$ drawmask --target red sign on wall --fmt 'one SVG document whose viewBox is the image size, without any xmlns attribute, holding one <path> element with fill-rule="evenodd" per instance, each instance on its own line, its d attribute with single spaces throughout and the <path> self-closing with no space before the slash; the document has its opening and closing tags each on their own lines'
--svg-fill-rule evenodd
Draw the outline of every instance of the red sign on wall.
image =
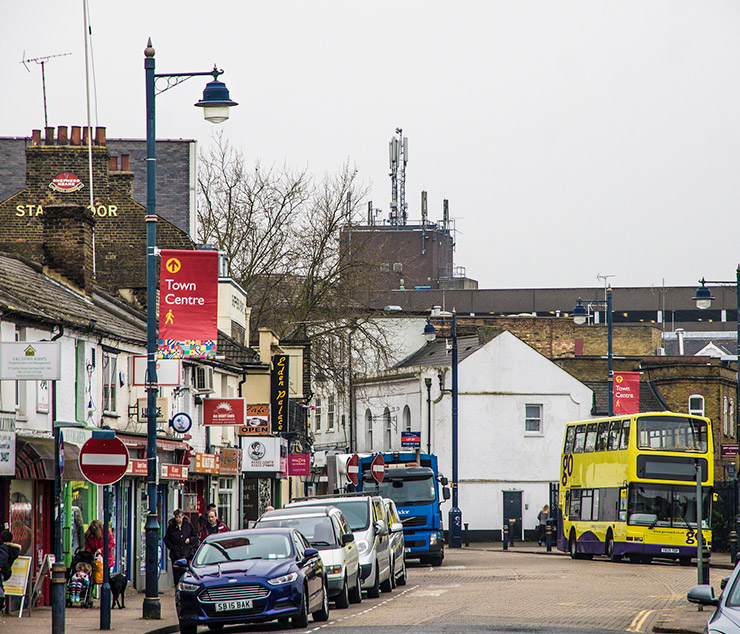
<svg viewBox="0 0 740 634">
<path fill-rule="evenodd" d="M 639 413 L 640 376 L 640 372 L 615 372 L 613 384 L 613 408 L 615 416 Z"/>
<path fill-rule="evenodd" d="M 229 425 L 242 426 L 245 422 L 245 398 L 209 398 L 203 400 L 203 425 Z"/>
<path fill-rule="evenodd" d="M 161 250 L 158 354 L 160 358 L 212 358 L 216 355 L 218 287 L 218 251 L 199 251 Z"/>
<path fill-rule="evenodd" d="M 738 453 L 738 443 L 730 443 L 728 444 L 721 444 L 721 458 L 726 459 L 733 459 L 737 457 Z"/>
</svg>

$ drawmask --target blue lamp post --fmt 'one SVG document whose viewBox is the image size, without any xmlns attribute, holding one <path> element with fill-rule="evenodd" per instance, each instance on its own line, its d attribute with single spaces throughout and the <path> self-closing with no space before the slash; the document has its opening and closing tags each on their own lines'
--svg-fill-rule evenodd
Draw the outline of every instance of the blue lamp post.
<svg viewBox="0 0 740 634">
<path fill-rule="evenodd" d="M 157 220 L 156 199 L 155 96 L 192 77 L 199 76 L 212 76 L 213 80 L 206 85 L 202 99 L 194 105 L 203 108 L 204 118 L 213 123 L 220 123 L 228 119 L 230 107 L 238 104 L 229 98 L 229 92 L 224 84 L 217 79 L 224 72 L 214 67 L 213 71 L 188 73 L 155 74 L 155 52 L 150 38 L 145 51 L 146 114 L 147 124 L 146 138 L 147 162 L 147 215 L 145 220 L 147 228 L 147 369 L 146 374 L 147 408 L 147 486 L 148 512 L 145 527 L 146 546 L 145 563 L 145 574 L 146 586 L 143 607 L 143 619 L 161 619 L 161 606 L 158 591 L 158 555 L 159 525 L 157 513 L 157 488 L 156 468 L 157 458 L 156 435 L 156 400 L 158 389 L 156 369 L 157 335 L 156 308 L 156 224 Z M 166 79 L 166 86 L 156 92 L 156 79 Z"/>
<path fill-rule="evenodd" d="M 704 310 L 710 308 L 714 299 L 709 288 L 705 287 L 707 283 L 734 286 L 737 294 L 737 335 L 736 348 L 737 360 L 736 391 L 735 404 L 736 442 L 740 442 L 740 416 L 736 415 L 740 405 L 740 264 L 736 270 L 736 281 L 725 281 L 699 280 L 701 285 L 697 290 L 693 299 L 699 309 Z M 737 466 L 736 486 L 737 496 L 735 537 L 731 537 L 730 542 L 732 562 L 736 564 L 738 560 L 737 537 L 740 533 L 740 485 L 740 454 L 736 462 Z"/>
<path fill-rule="evenodd" d="M 606 307 L 607 325 L 608 351 L 607 357 L 608 359 L 608 416 L 614 416 L 613 407 L 613 326 L 612 293 L 611 285 L 606 288 L 606 300 L 587 300 L 587 306 L 584 306 L 582 300 L 579 298 L 572 312 L 572 316 L 576 325 L 582 325 L 586 323 L 588 319 L 588 309 L 592 306 Z"/>
<path fill-rule="evenodd" d="M 452 360 L 451 364 L 452 374 L 452 388 L 451 392 L 452 400 L 452 507 L 449 512 L 448 520 L 449 524 L 449 547 L 454 548 L 462 548 L 462 512 L 458 505 L 458 496 L 459 492 L 458 481 L 458 350 L 456 312 L 453 308 L 452 317 Z M 424 329 L 424 334 L 426 341 L 431 343 L 435 340 L 437 332 L 433 324 L 427 322 Z"/>
</svg>

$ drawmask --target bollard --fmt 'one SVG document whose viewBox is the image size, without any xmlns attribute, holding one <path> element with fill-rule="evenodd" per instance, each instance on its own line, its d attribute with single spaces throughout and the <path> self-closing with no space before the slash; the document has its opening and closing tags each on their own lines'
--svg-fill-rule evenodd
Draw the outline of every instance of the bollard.
<svg viewBox="0 0 740 634">
<path fill-rule="evenodd" d="M 552 551 L 552 527 L 549 519 L 546 524 L 545 531 L 546 549 L 547 553 Z"/>
<path fill-rule="evenodd" d="M 702 584 L 710 584 L 710 552 L 705 543 L 702 548 L 702 560 L 703 564 L 702 569 Z"/>
<path fill-rule="evenodd" d="M 731 530 L 729 536 L 729 543 L 731 558 L 733 564 L 737 563 L 737 533 L 735 530 Z"/>
<path fill-rule="evenodd" d="M 509 528 L 508 524 L 504 524 L 502 529 L 503 541 L 503 550 L 508 550 L 508 536 Z"/>
<path fill-rule="evenodd" d="M 65 607 L 66 575 L 66 566 L 61 562 L 56 562 L 52 564 L 51 575 L 51 589 L 52 611 L 52 634 L 64 634 L 65 630 Z"/>
<path fill-rule="evenodd" d="M 469 547 L 469 535 L 468 531 L 469 523 L 464 523 L 464 535 L 465 539 L 464 539 L 466 548 L 467 547 Z"/>
</svg>

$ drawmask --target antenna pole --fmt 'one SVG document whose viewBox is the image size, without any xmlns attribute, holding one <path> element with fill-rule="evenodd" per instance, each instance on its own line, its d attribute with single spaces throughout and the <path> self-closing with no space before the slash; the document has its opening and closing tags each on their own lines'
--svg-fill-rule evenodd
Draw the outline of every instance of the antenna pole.
<svg viewBox="0 0 740 634">
<path fill-rule="evenodd" d="M 70 52 L 39 57 L 38 58 L 26 59 L 24 50 L 23 58 L 21 62 L 29 73 L 31 71 L 28 68 L 27 63 L 34 62 L 41 65 L 43 102 L 45 127 L 48 127 L 48 120 L 47 103 L 45 79 L 45 70 L 44 65 L 50 59 L 58 57 L 71 55 Z"/>
</svg>

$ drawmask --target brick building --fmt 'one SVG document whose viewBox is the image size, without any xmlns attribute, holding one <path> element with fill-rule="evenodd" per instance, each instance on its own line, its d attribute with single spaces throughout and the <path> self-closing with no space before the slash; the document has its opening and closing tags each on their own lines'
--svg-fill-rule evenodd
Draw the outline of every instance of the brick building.
<svg viewBox="0 0 740 634">
<path fill-rule="evenodd" d="M 92 147 L 92 162 L 94 205 L 90 215 L 90 188 L 87 141 L 80 127 L 72 127 L 69 136 L 67 127 L 60 126 L 55 137 L 55 128 L 47 128 L 43 141 L 39 130 L 34 131 L 25 152 L 25 183 L 21 190 L 0 203 L 0 251 L 17 254 L 44 265 L 52 258 L 51 248 L 64 250 L 70 262 L 69 278 L 79 284 L 86 284 L 94 277 L 97 284 L 109 290 L 122 292 L 127 298 L 143 301 L 143 292 L 146 287 L 146 208 L 133 198 L 134 178 L 128 156 L 112 157 L 106 143 L 105 128 L 97 128 Z M 186 232 L 161 217 L 157 224 L 157 243 L 160 248 L 193 250 L 194 246 Z M 74 240 L 60 233 L 55 221 L 77 213 L 77 222 L 90 224 L 89 238 L 93 247 L 89 252 Z M 45 218 L 46 210 L 55 207 L 55 218 Z M 87 214 L 78 214 L 76 207 L 88 210 Z"/>
</svg>

